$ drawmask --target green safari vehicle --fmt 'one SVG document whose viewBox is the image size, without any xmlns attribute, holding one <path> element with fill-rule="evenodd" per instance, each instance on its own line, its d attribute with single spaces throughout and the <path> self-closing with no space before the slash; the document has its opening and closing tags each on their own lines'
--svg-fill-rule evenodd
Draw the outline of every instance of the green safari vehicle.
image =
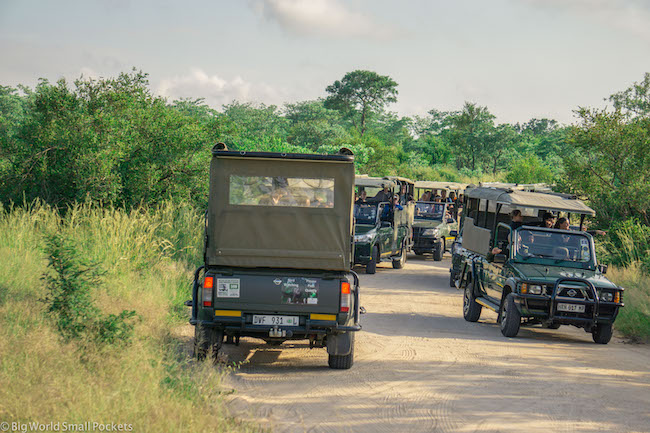
<svg viewBox="0 0 650 433">
<path fill-rule="evenodd" d="M 623 303 L 623 289 L 605 278 L 607 267 L 597 262 L 592 234 L 582 230 L 585 217 L 595 215 L 594 211 L 574 196 L 548 192 L 544 193 L 493 187 L 479 187 L 466 190 L 464 212 L 461 230 L 462 246 L 457 251 L 460 268 L 457 273 L 456 286 L 464 291 L 463 312 L 465 320 L 475 322 L 480 318 L 482 307 L 498 312 L 498 320 L 502 334 L 507 337 L 516 337 L 521 326 L 536 324 L 555 329 L 563 325 L 572 325 L 591 333 L 595 343 L 607 344 L 612 336 L 614 322 Z M 545 227 L 540 219 L 546 213 L 565 214 L 568 221 L 573 216 L 580 217 L 580 230 L 575 230 Z M 518 221 L 510 221 L 514 210 L 521 214 Z"/>
<path fill-rule="evenodd" d="M 378 263 L 382 261 L 391 261 L 394 269 L 401 269 L 406 262 L 407 254 L 411 245 L 411 234 L 414 210 L 414 205 L 412 201 L 405 200 L 400 209 L 391 205 L 390 200 L 397 192 L 404 189 L 408 192 L 408 184 L 407 179 L 370 177 L 365 175 L 357 175 L 355 182 L 359 197 L 354 206 L 355 231 L 354 236 L 354 264 L 365 266 L 366 274 L 374 274 Z"/>
<path fill-rule="evenodd" d="M 351 269 L 353 262 L 353 226 L 352 207 L 354 183 L 354 158 L 347 148 L 336 155 L 291 154 L 228 151 L 221 142 L 213 149 L 210 170 L 210 189 L 205 231 L 204 265 L 195 272 L 192 300 L 186 303 L 192 307 L 190 323 L 195 326 L 195 352 L 198 358 L 216 357 L 223 343 L 239 344 L 240 337 L 255 337 L 277 346 L 288 340 L 308 340 L 311 347 L 327 347 L 329 367 L 336 369 L 346 369 L 352 366 L 354 358 L 354 334 L 361 329 L 359 322 L 359 278 Z"/>
</svg>

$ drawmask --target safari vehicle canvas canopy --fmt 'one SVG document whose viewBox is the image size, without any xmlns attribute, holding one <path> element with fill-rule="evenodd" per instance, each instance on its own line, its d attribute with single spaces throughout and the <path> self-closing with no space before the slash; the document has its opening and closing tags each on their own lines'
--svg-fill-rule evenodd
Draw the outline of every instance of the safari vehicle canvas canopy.
<svg viewBox="0 0 650 433">
<path fill-rule="evenodd" d="M 210 266 L 261 267 L 349 271 L 351 264 L 351 240 L 353 235 L 352 208 L 354 181 L 354 168 L 353 157 L 348 155 L 317 155 L 222 151 L 214 150 L 210 169 L 210 197 L 207 222 L 206 264 Z"/>
<path fill-rule="evenodd" d="M 566 194 L 543 192 L 533 192 L 504 188 L 478 187 L 465 190 L 466 197 L 486 200 L 495 203 L 509 206 L 511 208 L 529 208 L 545 210 L 560 211 L 571 213 L 594 216 L 596 212 L 587 206 L 581 201 L 574 196 Z"/>
<path fill-rule="evenodd" d="M 390 188 L 394 188 L 397 184 L 391 180 L 386 179 L 378 177 L 371 177 L 367 175 L 357 175 L 355 178 L 355 185 L 363 187 L 374 187 L 381 188 L 385 185 Z"/>
<path fill-rule="evenodd" d="M 415 188 L 422 189 L 433 189 L 458 190 L 462 190 L 466 188 L 469 184 L 460 183 L 454 182 L 427 181 L 415 181 Z"/>
</svg>

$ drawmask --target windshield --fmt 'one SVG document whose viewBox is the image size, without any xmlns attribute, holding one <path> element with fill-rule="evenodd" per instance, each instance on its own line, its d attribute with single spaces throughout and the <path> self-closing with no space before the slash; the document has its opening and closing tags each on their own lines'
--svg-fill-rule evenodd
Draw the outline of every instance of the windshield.
<svg viewBox="0 0 650 433">
<path fill-rule="evenodd" d="M 538 258 L 554 260 L 555 263 L 566 262 L 570 262 L 584 264 L 590 264 L 593 260 L 593 253 L 590 240 L 587 236 L 581 233 L 566 230 L 548 231 L 529 229 L 521 229 L 515 232 L 515 258 L 519 260 L 526 261 L 534 258 Z"/>
<path fill-rule="evenodd" d="M 445 209 L 446 205 L 445 203 L 421 202 L 417 202 L 415 208 L 415 219 L 426 220 L 439 220 L 441 221 L 445 213 Z"/>
<path fill-rule="evenodd" d="M 375 225 L 377 218 L 377 204 L 354 204 L 354 217 L 357 224 Z"/>
</svg>

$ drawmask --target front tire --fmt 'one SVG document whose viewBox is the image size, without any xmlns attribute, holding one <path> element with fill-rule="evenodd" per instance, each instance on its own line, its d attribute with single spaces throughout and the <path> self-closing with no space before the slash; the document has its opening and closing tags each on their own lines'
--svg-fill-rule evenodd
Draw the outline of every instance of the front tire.
<svg viewBox="0 0 650 433">
<path fill-rule="evenodd" d="M 502 334 L 506 337 L 514 337 L 517 335 L 520 328 L 521 320 L 521 316 L 516 306 L 514 296 L 511 292 L 506 298 L 501 309 L 500 316 L 500 326 Z"/>
<path fill-rule="evenodd" d="M 406 250 L 404 246 L 402 246 L 400 251 L 400 255 L 398 259 L 393 259 L 392 261 L 392 265 L 394 269 L 401 269 L 403 268 L 406 261 Z"/>
<path fill-rule="evenodd" d="M 456 288 L 455 281 L 455 274 L 452 272 L 450 272 L 450 283 L 449 283 L 451 288 Z"/>
<path fill-rule="evenodd" d="M 350 336 L 351 342 L 350 354 L 344 355 L 329 355 L 328 360 L 328 364 L 330 368 L 335 369 L 350 369 L 354 362 L 354 345 L 355 337 L 354 333 Z"/>
<path fill-rule="evenodd" d="M 469 279 L 464 289 L 463 308 L 463 315 L 465 320 L 469 322 L 476 322 L 479 320 L 482 310 L 482 306 L 476 302 L 474 293 L 473 292 L 473 284 Z"/>
<path fill-rule="evenodd" d="M 374 246 L 372 250 L 371 259 L 366 266 L 366 274 L 374 274 L 376 273 L 376 269 L 377 263 L 379 260 L 379 254 L 378 247 Z"/>
<path fill-rule="evenodd" d="M 433 257 L 434 261 L 442 261 L 444 252 L 444 247 L 441 241 L 440 243 L 436 244 L 434 248 Z"/>
<path fill-rule="evenodd" d="M 613 332 L 613 323 L 597 323 L 592 332 L 592 337 L 595 343 L 600 344 L 607 344 L 611 340 Z"/>
</svg>

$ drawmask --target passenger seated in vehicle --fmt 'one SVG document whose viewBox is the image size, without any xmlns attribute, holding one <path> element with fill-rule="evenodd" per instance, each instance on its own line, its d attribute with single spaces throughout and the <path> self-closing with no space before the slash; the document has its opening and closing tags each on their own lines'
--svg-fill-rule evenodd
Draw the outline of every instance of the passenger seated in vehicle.
<svg viewBox="0 0 650 433">
<path fill-rule="evenodd" d="M 382 184 L 383 190 L 379 191 L 372 199 L 373 202 L 390 202 L 391 200 L 391 194 L 389 190 L 389 185 L 387 184 Z"/>
<path fill-rule="evenodd" d="M 363 204 L 367 203 L 367 192 L 364 190 L 366 189 L 362 189 L 358 198 L 355 202 L 355 204 Z"/>
<path fill-rule="evenodd" d="M 555 215 L 549 212 L 545 212 L 543 215 L 542 221 L 540 225 L 541 227 L 552 228 L 554 227 L 555 221 Z"/>
<path fill-rule="evenodd" d="M 514 209 L 511 213 L 511 221 L 510 226 L 512 230 L 514 230 L 524 224 L 523 217 L 521 210 L 517 209 Z"/>
<path fill-rule="evenodd" d="M 385 206 L 382 214 L 381 221 L 388 221 L 392 222 L 394 219 L 394 211 L 396 207 L 399 210 L 403 210 L 403 207 L 399 203 L 399 195 L 394 195 L 392 201 L 389 205 Z"/>
<path fill-rule="evenodd" d="M 425 191 L 420 198 L 419 201 L 423 201 L 426 202 L 431 201 L 431 191 Z"/>
<path fill-rule="evenodd" d="M 554 227 L 554 228 L 564 230 L 570 230 L 570 224 L 567 218 L 563 217 L 558 219 Z"/>
<path fill-rule="evenodd" d="M 532 232 L 528 230 L 524 230 L 517 233 L 518 239 L 518 246 L 517 253 L 523 256 L 528 256 L 532 255 L 532 246 L 534 242 L 534 236 Z"/>
</svg>

